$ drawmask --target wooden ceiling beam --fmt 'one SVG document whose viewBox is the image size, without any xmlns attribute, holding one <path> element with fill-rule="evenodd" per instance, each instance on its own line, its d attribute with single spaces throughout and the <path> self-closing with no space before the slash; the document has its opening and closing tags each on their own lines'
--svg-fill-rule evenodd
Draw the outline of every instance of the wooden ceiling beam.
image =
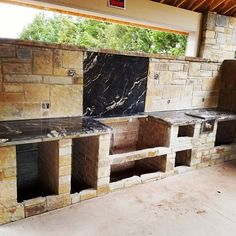
<svg viewBox="0 0 236 236">
<path fill-rule="evenodd" d="M 194 11 L 196 10 L 204 4 L 205 4 L 207 0 L 201 0 L 203 1 L 199 2 L 194 6 L 193 7 L 191 10 Z"/>
<path fill-rule="evenodd" d="M 231 0 L 225 0 L 225 1 L 223 5 L 220 10 L 219 9 L 220 14 L 224 14 L 222 13 L 227 10 L 231 7 Z"/>
<path fill-rule="evenodd" d="M 236 13 L 236 7 L 231 13 L 231 14 L 233 17 Z"/>
<path fill-rule="evenodd" d="M 185 4 L 186 0 L 182 0 L 181 2 L 177 4 L 177 7 L 180 7 L 184 2 Z"/>
<path fill-rule="evenodd" d="M 210 8 L 210 11 L 213 11 L 225 2 L 225 0 L 222 0 L 218 1 L 214 6 L 213 4 Z"/>
<path fill-rule="evenodd" d="M 178 2 L 178 0 L 175 0 L 173 4 L 175 7 Z"/>
<path fill-rule="evenodd" d="M 232 10 L 236 8 L 236 4 L 233 6 L 232 6 L 223 12 L 223 15 L 226 14 Z"/>
<path fill-rule="evenodd" d="M 192 0 L 194 1 L 189 1 L 189 5 L 188 3 L 186 8 L 189 10 L 191 10 L 194 5 L 197 1 L 195 0 L 196 1 Z"/>
</svg>

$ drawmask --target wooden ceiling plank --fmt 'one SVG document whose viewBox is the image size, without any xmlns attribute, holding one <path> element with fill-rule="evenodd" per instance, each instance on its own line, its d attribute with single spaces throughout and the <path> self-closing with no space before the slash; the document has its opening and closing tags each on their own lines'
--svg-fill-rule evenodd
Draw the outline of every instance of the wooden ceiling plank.
<svg viewBox="0 0 236 236">
<path fill-rule="evenodd" d="M 180 7 L 184 2 L 185 4 L 186 0 L 182 0 L 178 5 L 177 3 L 177 7 Z"/>
<path fill-rule="evenodd" d="M 192 11 L 194 11 L 198 9 L 200 7 L 205 3 L 206 3 L 207 0 L 202 0 L 202 1 L 197 4 L 197 5 L 193 7 Z"/>
<path fill-rule="evenodd" d="M 224 4 L 223 5 L 219 11 L 220 11 L 220 14 L 224 14 L 222 13 L 227 10 L 231 5 L 231 2 L 230 4 L 231 0 L 225 0 Z M 230 6 L 229 7 L 229 5 L 230 5 Z"/>
<path fill-rule="evenodd" d="M 175 7 L 178 2 L 178 0 L 175 0 L 173 4 Z"/>
<path fill-rule="evenodd" d="M 192 0 L 194 1 L 190 1 L 187 7 L 188 10 L 192 10 L 191 9 L 197 1 L 195 0 L 196 1 Z"/>
<path fill-rule="evenodd" d="M 214 10 L 225 2 L 225 0 L 220 0 L 220 1 L 216 3 L 216 4 L 211 7 L 210 6 L 210 11 L 214 11 Z"/>
<path fill-rule="evenodd" d="M 236 15 L 236 7 L 231 13 L 232 17 L 235 13 Z"/>
<path fill-rule="evenodd" d="M 227 14 L 227 13 L 236 8 L 236 5 L 235 5 L 233 6 L 232 6 L 228 9 L 223 12 L 223 14 Z"/>
</svg>

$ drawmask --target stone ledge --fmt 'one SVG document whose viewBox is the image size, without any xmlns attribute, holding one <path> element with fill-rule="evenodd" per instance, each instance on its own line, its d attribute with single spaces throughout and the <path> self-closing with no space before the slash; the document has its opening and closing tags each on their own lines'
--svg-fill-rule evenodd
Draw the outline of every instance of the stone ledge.
<svg viewBox="0 0 236 236">
<path fill-rule="evenodd" d="M 5 45 L 9 44 L 22 46 L 41 47 L 55 49 L 71 50 L 87 52 L 87 51 L 91 52 L 106 53 L 110 54 L 123 55 L 141 57 L 146 57 L 156 59 L 178 60 L 183 61 L 188 61 L 207 62 L 218 62 L 217 60 L 213 61 L 213 60 L 196 57 L 175 56 L 171 55 L 161 54 L 139 53 L 130 52 L 105 49 L 89 48 L 73 45 L 59 44 L 53 43 L 49 43 L 37 41 L 22 40 L 16 39 L 0 38 L 0 44 L 5 44 Z"/>
</svg>

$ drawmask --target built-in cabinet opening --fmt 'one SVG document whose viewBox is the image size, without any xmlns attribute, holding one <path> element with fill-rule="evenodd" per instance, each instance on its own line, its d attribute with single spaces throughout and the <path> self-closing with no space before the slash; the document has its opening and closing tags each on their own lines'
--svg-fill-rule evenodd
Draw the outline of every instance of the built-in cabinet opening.
<svg viewBox="0 0 236 236">
<path fill-rule="evenodd" d="M 96 187 L 97 177 L 97 171 L 96 171 L 98 159 L 98 153 L 99 141 L 97 136 L 93 137 L 85 137 L 81 138 L 73 139 L 72 144 L 72 163 L 71 186 L 71 193 L 74 193 L 91 188 L 95 188 Z"/>
<path fill-rule="evenodd" d="M 234 121 L 222 121 L 218 122 L 217 129 L 216 137 L 215 146 L 228 145 L 232 143 L 236 142 L 236 120 L 232 120 Z"/>
<path fill-rule="evenodd" d="M 53 174 L 54 176 L 53 169 L 50 168 L 53 164 L 53 161 L 43 155 L 43 143 L 38 143 L 36 144 L 31 144 L 17 145 L 16 148 L 17 172 L 17 198 L 18 202 L 20 202 L 37 197 L 51 195 L 56 193 L 55 189 L 50 184 L 54 181 Z"/>
<path fill-rule="evenodd" d="M 183 126 L 179 126 L 178 133 L 178 137 L 193 137 L 194 135 L 194 127 L 196 126 L 192 125 L 185 125 Z"/>
<path fill-rule="evenodd" d="M 165 172 L 166 168 L 166 155 L 162 155 L 164 156 L 160 156 L 151 158 L 147 158 L 140 160 L 132 161 L 120 164 L 117 164 L 111 165 L 111 167 L 110 182 L 115 182 L 124 179 L 134 176 L 140 176 L 144 174 L 152 173 L 160 171 L 161 172 Z"/>
<path fill-rule="evenodd" d="M 183 150 L 185 151 L 180 151 L 176 152 L 175 163 L 175 167 L 182 166 L 190 166 L 191 162 L 191 160 L 192 150 Z"/>
<path fill-rule="evenodd" d="M 140 118 L 108 119 L 101 121 L 105 124 L 113 128 L 113 133 L 111 139 L 110 155 L 130 152 L 145 149 L 159 147 L 169 147 L 169 134 L 170 128 L 167 123 L 151 117 L 146 118 Z"/>
</svg>

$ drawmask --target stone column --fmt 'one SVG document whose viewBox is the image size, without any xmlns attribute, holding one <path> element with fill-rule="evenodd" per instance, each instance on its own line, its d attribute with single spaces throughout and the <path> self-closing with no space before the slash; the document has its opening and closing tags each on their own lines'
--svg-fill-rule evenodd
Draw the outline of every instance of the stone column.
<svg viewBox="0 0 236 236">
<path fill-rule="evenodd" d="M 23 205 L 17 203 L 17 190 L 16 167 L 16 148 L 15 146 L 11 146 L 9 147 L 1 147 L 0 150 L 0 225 L 6 223 L 24 218 L 24 209 Z"/>
<path fill-rule="evenodd" d="M 110 146 L 111 134 L 107 134 L 103 135 L 100 135 L 99 138 L 99 147 L 98 154 L 97 173 L 97 195 L 100 195 L 108 193 L 110 190 L 109 186 L 110 178 L 110 165 L 109 156 Z"/>
</svg>

